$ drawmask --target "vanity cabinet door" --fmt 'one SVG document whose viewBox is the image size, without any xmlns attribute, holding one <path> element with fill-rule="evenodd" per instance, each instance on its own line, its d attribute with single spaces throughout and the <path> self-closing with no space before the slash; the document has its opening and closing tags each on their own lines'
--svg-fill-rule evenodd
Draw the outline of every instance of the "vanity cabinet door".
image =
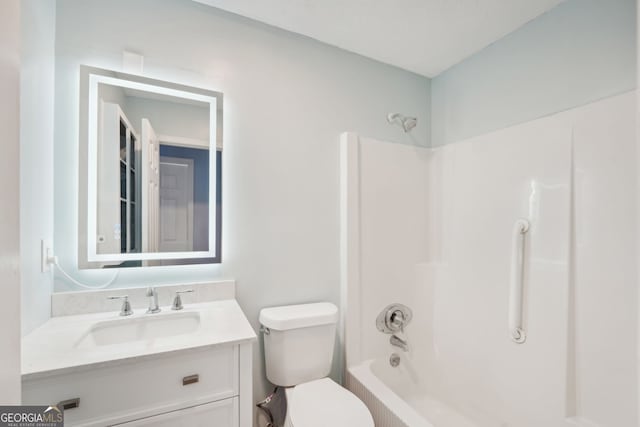
<svg viewBox="0 0 640 427">
<path fill-rule="evenodd" d="M 79 407 L 65 411 L 65 426 L 102 427 L 208 403 L 230 398 L 239 394 L 239 359 L 237 346 L 217 346 L 213 348 L 196 349 L 175 354 L 159 355 L 147 359 L 57 375 L 23 382 L 23 404 L 44 405 L 78 398 Z"/>
<path fill-rule="evenodd" d="M 113 425 L 119 427 L 209 427 L 213 426 L 218 427 L 238 427 L 238 397 L 233 398 L 192 407 L 121 424 Z"/>
</svg>

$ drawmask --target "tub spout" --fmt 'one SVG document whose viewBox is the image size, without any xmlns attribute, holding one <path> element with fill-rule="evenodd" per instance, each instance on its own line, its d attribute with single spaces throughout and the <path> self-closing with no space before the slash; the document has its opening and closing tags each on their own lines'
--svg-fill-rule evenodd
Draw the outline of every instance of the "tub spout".
<svg viewBox="0 0 640 427">
<path fill-rule="evenodd" d="M 407 341 L 401 338 L 394 334 L 390 337 L 390 344 L 397 347 L 401 348 L 404 352 L 408 352 L 408 345 Z"/>
</svg>

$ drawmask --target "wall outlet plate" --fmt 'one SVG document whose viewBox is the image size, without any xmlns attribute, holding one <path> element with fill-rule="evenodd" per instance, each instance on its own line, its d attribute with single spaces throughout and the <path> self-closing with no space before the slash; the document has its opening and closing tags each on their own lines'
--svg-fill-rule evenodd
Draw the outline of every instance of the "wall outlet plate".
<svg viewBox="0 0 640 427">
<path fill-rule="evenodd" d="M 47 240 L 41 240 L 41 272 L 45 273 L 51 271 L 51 266 L 48 260 L 51 255 L 52 257 L 52 251 L 53 251 L 51 242 Z"/>
</svg>

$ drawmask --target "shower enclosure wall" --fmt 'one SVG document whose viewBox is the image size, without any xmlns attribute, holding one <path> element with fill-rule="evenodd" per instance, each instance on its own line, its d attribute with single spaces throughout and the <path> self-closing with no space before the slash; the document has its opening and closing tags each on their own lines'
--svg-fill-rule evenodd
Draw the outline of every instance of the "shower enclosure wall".
<svg viewBox="0 0 640 427">
<path fill-rule="evenodd" d="M 342 135 L 342 230 L 343 292 L 347 385 L 369 405 L 378 426 L 491 427 L 538 427 L 542 426 L 637 427 L 637 332 L 635 91 L 434 150 L 378 141 L 350 133 Z M 390 344 L 389 337 L 376 329 L 376 317 L 390 303 L 400 303 L 412 308 L 413 318 L 402 334 L 408 345 L 408 351 Z M 521 308 L 526 341 L 517 344 L 510 335 L 509 312 Z M 520 237 L 513 227 L 519 219 L 527 220 L 531 227 Z M 389 357 L 394 353 L 400 356 L 400 365 L 392 368 Z M 521 278 L 522 298 L 512 298 Z"/>
</svg>

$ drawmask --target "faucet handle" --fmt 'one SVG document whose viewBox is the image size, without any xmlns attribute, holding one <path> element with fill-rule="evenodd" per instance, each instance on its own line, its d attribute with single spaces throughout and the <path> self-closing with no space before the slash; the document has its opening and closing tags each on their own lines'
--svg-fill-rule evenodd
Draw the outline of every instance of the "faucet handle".
<svg viewBox="0 0 640 427">
<path fill-rule="evenodd" d="M 133 311 L 131 307 L 130 303 L 128 299 L 128 295 L 125 295 L 121 296 L 113 296 L 107 297 L 107 299 L 112 300 L 117 300 L 121 299 L 123 300 L 120 313 L 118 314 L 121 316 L 128 316 L 133 314 Z"/>
<path fill-rule="evenodd" d="M 404 332 L 405 325 L 409 324 L 412 318 L 412 312 L 410 308 L 402 304 L 396 303 L 387 306 L 376 318 L 376 326 L 379 331 L 388 334 L 393 334 L 397 332 Z"/>
<path fill-rule="evenodd" d="M 194 289 L 186 289 L 188 290 L 176 291 L 176 295 L 173 302 L 171 309 L 174 310 L 182 310 L 183 308 L 181 294 L 186 293 L 192 293 Z"/>
<path fill-rule="evenodd" d="M 389 317 L 390 328 L 393 329 L 400 330 L 400 332 L 404 332 L 405 315 L 404 314 L 400 309 L 397 309 L 393 311 Z"/>
</svg>

